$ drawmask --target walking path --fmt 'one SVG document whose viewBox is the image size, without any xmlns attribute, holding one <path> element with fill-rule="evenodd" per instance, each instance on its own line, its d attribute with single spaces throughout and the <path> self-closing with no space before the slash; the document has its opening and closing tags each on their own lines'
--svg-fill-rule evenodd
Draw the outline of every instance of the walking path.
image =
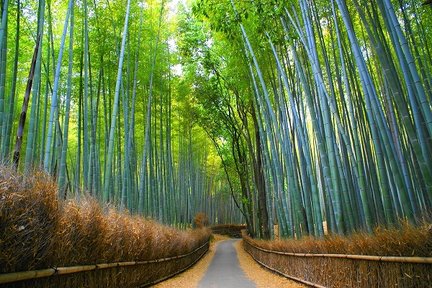
<svg viewBox="0 0 432 288">
<path fill-rule="evenodd" d="M 235 240 L 219 235 L 215 234 L 208 253 L 196 264 L 186 271 L 172 278 L 157 284 L 154 288 L 201 288 L 232 287 L 241 288 L 245 287 L 268 288 L 298 288 L 305 287 L 284 277 L 282 277 L 263 268 L 243 249 L 241 240 Z"/>
<path fill-rule="evenodd" d="M 236 288 L 238 287 L 247 288 L 257 287 L 252 281 L 248 279 L 243 271 L 240 267 L 234 244 L 240 240 L 229 239 L 222 242 L 218 245 L 214 256 L 206 273 L 199 283 L 198 288 L 231 288 Z"/>
</svg>

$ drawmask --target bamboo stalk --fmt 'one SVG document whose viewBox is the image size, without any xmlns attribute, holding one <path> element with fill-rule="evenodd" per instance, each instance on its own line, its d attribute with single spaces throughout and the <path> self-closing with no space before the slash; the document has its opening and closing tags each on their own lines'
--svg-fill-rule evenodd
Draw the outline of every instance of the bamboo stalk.
<svg viewBox="0 0 432 288">
<path fill-rule="evenodd" d="M 11 283 L 24 280 L 41 278 L 44 277 L 48 277 L 54 275 L 57 271 L 53 268 L 47 268 L 49 269 L 37 270 L 33 271 L 17 272 L 5 274 L 0 274 L 0 284 Z"/>
<path fill-rule="evenodd" d="M 59 275 L 71 274 L 81 272 L 89 271 L 99 269 L 104 269 L 96 265 L 83 265 L 85 266 L 80 266 L 62 267 L 56 268 L 56 274 Z"/>
<path fill-rule="evenodd" d="M 30 95 L 31 89 L 32 87 L 34 74 L 36 66 L 38 52 L 40 47 L 39 46 L 42 36 L 43 35 L 38 35 L 35 47 L 30 70 L 27 82 L 24 99 L 22 107 L 22 113 L 21 111 L 16 140 L 15 147 L 13 157 L 13 162 L 15 170 L 17 170 L 19 162 L 21 145 L 22 143 L 26 116 Z"/>
</svg>

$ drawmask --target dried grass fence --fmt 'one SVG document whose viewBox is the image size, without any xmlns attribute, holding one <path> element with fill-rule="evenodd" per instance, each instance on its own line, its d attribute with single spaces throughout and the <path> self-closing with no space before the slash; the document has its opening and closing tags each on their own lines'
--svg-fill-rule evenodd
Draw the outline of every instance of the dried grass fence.
<svg viewBox="0 0 432 288">
<path fill-rule="evenodd" d="M 209 229 L 205 228 L 183 231 L 168 227 L 151 220 L 117 211 L 111 207 L 102 207 L 92 198 L 84 197 L 79 201 L 72 200 L 62 201 L 57 198 L 57 186 L 47 175 L 40 173 L 21 175 L 0 166 L 0 287 L 134 287 L 147 286 L 185 270 L 200 258 L 208 249 L 208 242 L 211 234 Z"/>
<path fill-rule="evenodd" d="M 268 249 L 261 247 L 260 242 L 252 239 L 243 232 L 243 240 L 244 249 L 260 264 L 273 271 L 286 277 L 313 287 L 428 287 L 432 287 L 432 257 L 399 257 L 379 256 L 336 254 L 297 253 L 277 251 Z"/>
<path fill-rule="evenodd" d="M 4 274 L 0 274 L 0 287 L 9 287 L 13 288 L 24 287 L 120 287 L 124 288 L 129 287 L 147 287 L 171 277 L 182 272 L 194 264 L 208 251 L 209 245 L 209 241 L 189 253 L 182 255 L 145 261 L 137 261 L 99 264 L 92 265 L 61 267 L 30 271 L 19 272 Z"/>
</svg>

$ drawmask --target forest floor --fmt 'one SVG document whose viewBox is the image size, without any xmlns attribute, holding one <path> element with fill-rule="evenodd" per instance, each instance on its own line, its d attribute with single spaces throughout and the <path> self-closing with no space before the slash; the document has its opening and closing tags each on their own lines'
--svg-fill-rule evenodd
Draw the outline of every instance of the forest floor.
<svg viewBox="0 0 432 288">
<path fill-rule="evenodd" d="M 244 251 L 241 241 L 237 241 L 234 245 L 237 256 L 240 266 L 247 278 L 253 282 L 254 282 L 257 288 L 268 288 L 285 287 L 290 288 L 305 287 L 284 277 L 278 275 L 267 270 L 254 261 L 248 253 Z M 188 287 L 198 287 L 198 286 L 206 273 L 212 261 L 218 246 L 222 241 L 230 239 L 229 237 L 218 235 L 214 235 L 214 241 L 211 243 L 209 251 L 196 265 L 184 272 L 172 278 L 153 286 L 157 288 Z M 225 287 L 222 282 L 220 287 Z"/>
</svg>

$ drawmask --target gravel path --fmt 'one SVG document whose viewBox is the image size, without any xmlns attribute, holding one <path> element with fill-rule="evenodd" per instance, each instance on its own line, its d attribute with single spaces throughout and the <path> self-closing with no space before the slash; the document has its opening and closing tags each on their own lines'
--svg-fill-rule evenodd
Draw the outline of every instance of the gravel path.
<svg viewBox="0 0 432 288">
<path fill-rule="evenodd" d="M 212 261 L 206 273 L 198 285 L 199 288 L 231 288 L 229 287 L 236 288 L 238 287 L 247 288 L 257 287 L 252 281 L 248 279 L 243 271 L 240 267 L 236 251 L 234 244 L 240 241 L 240 240 L 229 239 L 222 242 L 218 245 Z"/>
</svg>

